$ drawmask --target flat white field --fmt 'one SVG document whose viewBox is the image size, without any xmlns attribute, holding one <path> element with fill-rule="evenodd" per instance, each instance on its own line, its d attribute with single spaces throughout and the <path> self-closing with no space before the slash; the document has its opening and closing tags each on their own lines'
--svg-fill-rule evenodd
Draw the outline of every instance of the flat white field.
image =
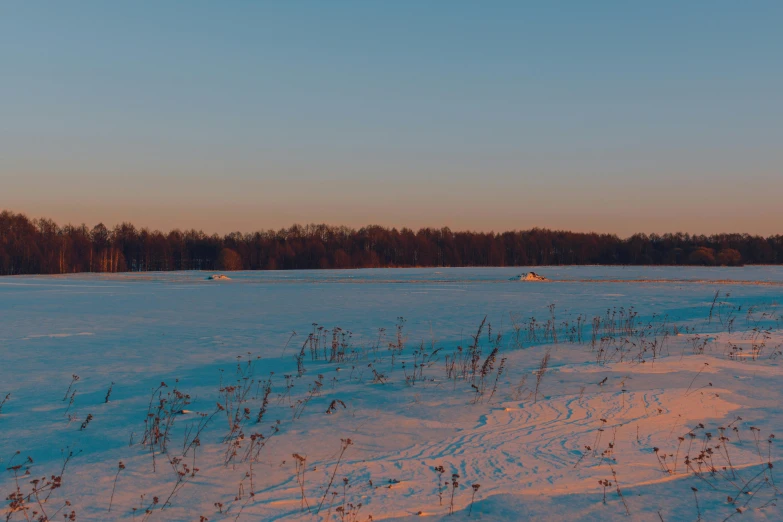
<svg viewBox="0 0 783 522">
<path fill-rule="evenodd" d="M 527 269 L 443 269 L 228 273 L 230 280 L 209 281 L 202 272 L 0 278 L 0 514 L 10 520 L 342 520 L 633 520 L 666 521 L 781 520 L 780 498 L 783 422 L 783 268 L 751 267 L 734 269 L 547 267 L 534 269 L 552 282 L 509 281 Z"/>
</svg>

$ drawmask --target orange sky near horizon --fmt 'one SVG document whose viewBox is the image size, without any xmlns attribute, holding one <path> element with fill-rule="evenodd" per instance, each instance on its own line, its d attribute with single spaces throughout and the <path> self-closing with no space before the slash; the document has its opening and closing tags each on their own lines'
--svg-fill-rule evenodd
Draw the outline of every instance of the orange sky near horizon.
<svg viewBox="0 0 783 522">
<path fill-rule="evenodd" d="M 783 67 L 782 2 L 638 3 L 591 2 L 533 3 L 498 0 L 491 9 L 477 2 L 380 2 L 303 0 L 299 2 L 213 3 L 84 2 L 78 8 L 61 2 L 22 2 L 0 7 L 0 208 L 66 223 L 109 226 L 125 221 L 153 229 L 196 228 L 211 233 L 244 232 L 309 223 L 420 228 L 448 226 L 454 230 L 499 231 L 537 227 L 618 234 L 679 232 L 701 233 L 737 232 L 766 235 L 783 234 Z"/>
</svg>

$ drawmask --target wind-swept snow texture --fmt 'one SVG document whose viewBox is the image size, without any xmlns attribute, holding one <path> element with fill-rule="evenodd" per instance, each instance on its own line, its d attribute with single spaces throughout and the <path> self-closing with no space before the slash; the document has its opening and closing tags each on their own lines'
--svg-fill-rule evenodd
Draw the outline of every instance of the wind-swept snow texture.
<svg viewBox="0 0 783 522">
<path fill-rule="evenodd" d="M 1 278 L 0 288 L 0 512 L 12 520 L 62 519 L 89 520 L 438 520 L 780 520 L 781 444 L 772 434 L 783 434 L 783 314 L 783 269 L 770 267 L 723 269 L 587 267 L 534 267 L 551 282 L 544 285 L 515 285 L 516 269 L 441 269 L 231 273 L 231 279 L 216 285 L 200 272 Z"/>
</svg>

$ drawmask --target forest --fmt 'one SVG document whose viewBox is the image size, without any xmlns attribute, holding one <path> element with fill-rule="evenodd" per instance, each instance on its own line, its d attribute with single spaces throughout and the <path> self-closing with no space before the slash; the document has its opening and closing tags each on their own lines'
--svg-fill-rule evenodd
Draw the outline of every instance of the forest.
<svg viewBox="0 0 783 522">
<path fill-rule="evenodd" d="M 783 235 L 766 237 L 744 234 L 691 235 L 687 233 L 636 234 L 624 239 L 612 234 L 583 233 L 536 228 L 503 232 L 453 231 L 446 227 L 413 229 L 366 226 L 359 229 L 321 224 L 297 225 L 282 229 L 220 235 L 194 230 L 161 232 L 124 223 L 109 228 L 103 225 L 59 225 L 50 219 L 32 219 L 21 213 L 5 210 L 0 213 L 0 275 L 104 272 L 195 270 L 268 270 L 376 268 L 389 267 L 483 267 L 604 264 L 609 265 L 673 265 L 740 266 L 746 264 L 783 264 Z"/>
</svg>

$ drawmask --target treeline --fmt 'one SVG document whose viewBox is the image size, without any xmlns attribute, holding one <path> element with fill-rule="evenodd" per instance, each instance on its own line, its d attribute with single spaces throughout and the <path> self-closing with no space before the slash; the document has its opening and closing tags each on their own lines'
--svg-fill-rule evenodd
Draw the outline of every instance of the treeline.
<svg viewBox="0 0 783 522">
<path fill-rule="evenodd" d="M 658 235 L 637 234 L 625 239 L 609 234 L 581 233 L 536 229 L 498 233 L 454 232 L 447 228 L 400 229 L 371 226 L 355 229 L 342 226 L 308 225 L 245 234 L 209 235 L 197 230 L 160 232 L 123 223 L 110 229 L 101 224 L 92 227 L 67 225 L 61 226 L 48 219 L 30 219 L 22 214 L 4 211 L 0 215 L 0 274 L 56 274 L 80 272 L 167 271 L 174 270 L 273 270 L 337 268 L 518 266 L 588 264 L 667 265 L 706 265 L 783 264 L 783 236 L 762 237 L 743 234 L 690 235 L 681 233 Z"/>
</svg>

